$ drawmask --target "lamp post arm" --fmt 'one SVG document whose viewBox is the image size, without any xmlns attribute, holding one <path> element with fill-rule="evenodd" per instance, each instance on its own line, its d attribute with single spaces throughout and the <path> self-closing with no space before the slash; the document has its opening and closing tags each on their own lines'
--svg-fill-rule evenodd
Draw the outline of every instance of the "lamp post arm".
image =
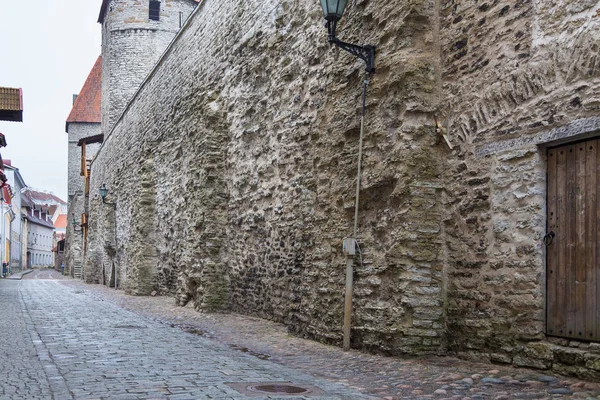
<svg viewBox="0 0 600 400">
<path fill-rule="evenodd" d="M 345 42 L 340 40 L 335 37 L 330 37 L 329 42 L 339 47 L 366 62 L 366 71 L 370 73 L 375 71 L 375 67 L 374 65 L 375 61 L 375 51 L 376 47 L 372 45 L 367 45 L 361 46 Z"/>
<path fill-rule="evenodd" d="M 112 205 L 115 210 L 116 210 L 117 207 L 116 202 L 109 202 L 104 199 L 106 198 L 102 198 L 102 201 L 103 203 L 108 205 Z"/>
</svg>

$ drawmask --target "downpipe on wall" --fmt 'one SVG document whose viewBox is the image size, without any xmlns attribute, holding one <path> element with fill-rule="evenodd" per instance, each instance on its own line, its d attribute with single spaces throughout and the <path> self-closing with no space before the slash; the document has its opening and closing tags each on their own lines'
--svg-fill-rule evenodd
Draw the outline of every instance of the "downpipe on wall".
<svg viewBox="0 0 600 400">
<path fill-rule="evenodd" d="M 118 261 L 118 257 L 117 218 L 117 201 L 111 202 L 107 201 L 106 198 L 109 192 L 104 183 L 100 189 L 99 189 L 101 197 L 102 203 L 106 205 L 112 206 L 113 210 L 113 214 L 114 222 L 113 224 L 114 232 L 115 252 L 114 259 L 111 263 L 111 271 L 114 275 L 115 290 L 119 289 L 118 288 Z M 109 287 L 110 285 L 110 279 L 109 281 Z M 104 266 L 103 269 L 104 272 Z"/>
<path fill-rule="evenodd" d="M 376 46 L 372 45 L 358 45 L 342 41 L 336 37 L 337 23 L 342 17 L 348 1 L 340 0 L 321 0 L 321 4 L 326 22 L 326 26 L 328 31 L 328 40 L 330 44 L 342 49 L 365 62 L 365 76 L 363 84 L 362 109 L 359 145 L 354 223 L 353 232 L 353 237 L 343 239 L 343 251 L 346 256 L 346 287 L 344 313 L 343 340 L 343 349 L 346 351 L 350 349 L 350 340 L 353 286 L 353 272 L 354 258 L 358 245 L 356 239 L 358 228 L 358 221 L 359 199 L 361 181 L 362 159 L 367 88 L 369 83 L 370 74 L 375 71 L 375 60 Z"/>
<path fill-rule="evenodd" d="M 344 239 L 344 252 L 346 255 L 346 282 L 345 299 L 344 316 L 343 339 L 343 350 L 347 352 L 350 348 L 351 319 L 352 313 L 353 283 L 353 273 L 354 261 L 357 245 L 356 241 L 358 229 L 358 223 L 360 196 L 363 145 L 365 116 L 366 112 L 366 102 L 367 90 L 369 83 L 370 71 L 366 70 L 363 85 L 361 123 L 360 130 L 357 175 L 353 232 L 352 238 Z"/>
</svg>

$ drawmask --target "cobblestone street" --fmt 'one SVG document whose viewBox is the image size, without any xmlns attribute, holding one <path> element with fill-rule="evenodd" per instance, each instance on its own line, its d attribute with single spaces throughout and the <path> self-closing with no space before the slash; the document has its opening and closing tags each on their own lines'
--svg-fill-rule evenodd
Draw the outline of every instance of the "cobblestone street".
<svg viewBox="0 0 600 400">
<path fill-rule="evenodd" d="M 35 279 L 40 278 L 53 278 L 47 273 L 39 274 L 34 272 L 22 280 L 0 280 L 0 295 L 3 313 L 2 336 L 1 384 L 0 399 L 150 399 L 159 398 L 182 399 L 229 399 L 248 398 L 228 384 L 282 382 L 291 382 L 300 386 L 314 385 L 322 389 L 321 399 L 364 399 L 369 398 L 339 384 L 316 379 L 308 375 L 238 351 L 209 339 L 185 332 L 176 327 L 137 315 L 75 285 L 64 285 L 55 279 Z M 257 399 L 278 397 L 252 396 Z"/>
<path fill-rule="evenodd" d="M 300 398 L 323 399 L 360 399 L 373 398 L 396 399 L 494 399 L 569 398 L 600 399 L 600 385 L 530 370 L 461 361 L 452 357 L 390 358 L 351 352 L 345 353 L 337 348 L 290 336 L 283 326 L 267 321 L 231 314 L 200 314 L 190 308 L 175 308 L 173 299 L 162 297 L 135 297 L 98 285 L 88 285 L 48 270 L 31 272 L 20 280 L 0 280 L 0 299 L 2 303 L 1 348 L 0 399 L 148 399 L 157 398 L 192 399 L 291 398 L 278 395 L 248 397 L 243 388 L 253 382 L 288 382 L 301 386 L 316 386 L 315 391 Z"/>
</svg>

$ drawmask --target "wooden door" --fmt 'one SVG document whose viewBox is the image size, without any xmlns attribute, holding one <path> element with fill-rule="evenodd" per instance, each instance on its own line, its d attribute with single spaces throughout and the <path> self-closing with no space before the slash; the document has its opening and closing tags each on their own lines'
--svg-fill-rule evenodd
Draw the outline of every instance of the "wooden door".
<svg viewBox="0 0 600 400">
<path fill-rule="evenodd" d="M 584 142 L 548 149 L 547 154 L 548 164 L 547 209 L 548 233 L 544 239 L 547 249 L 547 335 L 600 342 L 600 236 L 598 232 L 600 225 L 600 204 L 598 200 L 600 193 L 600 140 L 590 140 Z"/>
</svg>

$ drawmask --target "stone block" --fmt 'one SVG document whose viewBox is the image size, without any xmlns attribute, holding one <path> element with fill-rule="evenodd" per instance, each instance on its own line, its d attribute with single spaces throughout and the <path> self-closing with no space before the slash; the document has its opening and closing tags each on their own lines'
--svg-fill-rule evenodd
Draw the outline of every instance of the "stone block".
<svg viewBox="0 0 600 400">
<path fill-rule="evenodd" d="M 584 366 L 586 362 L 585 356 L 586 352 L 584 351 L 573 348 L 558 347 L 554 349 L 554 360 L 558 363 L 570 366 Z"/>
<path fill-rule="evenodd" d="M 431 320 L 436 320 L 440 319 L 443 315 L 443 311 L 441 308 L 433 307 L 417 307 L 413 309 L 413 317 L 418 319 Z"/>
<path fill-rule="evenodd" d="M 413 326 L 419 328 L 432 328 L 433 323 L 432 321 L 422 320 L 413 320 Z"/>
<path fill-rule="evenodd" d="M 596 371 L 600 371 L 600 356 L 595 356 L 590 355 L 586 356 L 586 361 L 585 366 Z"/>
<path fill-rule="evenodd" d="M 589 350 L 594 353 L 599 354 L 600 354 L 600 343 L 590 343 L 589 346 Z"/>
<path fill-rule="evenodd" d="M 535 359 L 550 361 L 554 360 L 554 348 L 551 344 L 547 343 L 529 343 L 524 346 L 524 352 L 527 357 Z"/>
<path fill-rule="evenodd" d="M 442 288 L 431 286 L 426 286 L 422 287 L 417 287 L 415 290 L 416 294 L 431 295 L 440 293 L 441 289 Z"/>
<path fill-rule="evenodd" d="M 526 367 L 540 369 L 547 369 L 551 367 L 552 363 L 551 361 L 537 358 L 531 357 L 527 355 L 515 355 L 513 358 L 513 364 L 520 367 Z"/>
<path fill-rule="evenodd" d="M 489 356 L 490 361 L 498 363 L 509 364 L 513 363 L 512 362 L 512 358 L 510 355 L 502 353 L 490 353 Z"/>
</svg>

